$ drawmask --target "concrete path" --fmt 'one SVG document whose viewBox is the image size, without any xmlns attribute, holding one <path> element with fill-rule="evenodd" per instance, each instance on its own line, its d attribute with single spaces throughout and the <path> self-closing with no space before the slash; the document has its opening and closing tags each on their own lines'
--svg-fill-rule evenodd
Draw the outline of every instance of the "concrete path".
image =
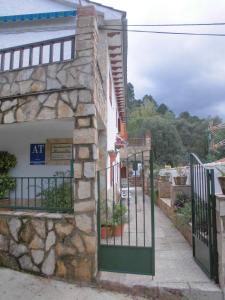
<svg viewBox="0 0 225 300">
<path fill-rule="evenodd" d="M 65 282 L 47 279 L 36 276 L 15 271 L 8 269 L 0 268 L 0 299 L 3 300 L 119 300 L 140 299 L 144 299 L 136 296 L 136 298 L 123 294 L 115 293 L 94 288 L 93 287 L 81 286 L 74 284 L 65 283 Z"/>
<path fill-rule="evenodd" d="M 115 287 L 116 283 L 130 288 L 131 290 L 141 286 L 144 291 L 149 290 L 148 294 L 156 298 L 152 299 L 193 299 L 200 300 L 204 299 L 215 300 L 219 300 L 223 299 L 222 293 L 218 286 L 211 281 L 207 277 L 198 266 L 193 259 L 192 254 L 192 249 L 180 233 L 158 207 L 155 208 L 156 247 L 156 275 L 153 280 L 150 276 L 141 276 L 126 274 L 119 274 L 102 272 L 99 277 L 100 282 L 105 286 L 110 285 Z M 183 298 L 184 295 L 187 298 Z"/>
</svg>

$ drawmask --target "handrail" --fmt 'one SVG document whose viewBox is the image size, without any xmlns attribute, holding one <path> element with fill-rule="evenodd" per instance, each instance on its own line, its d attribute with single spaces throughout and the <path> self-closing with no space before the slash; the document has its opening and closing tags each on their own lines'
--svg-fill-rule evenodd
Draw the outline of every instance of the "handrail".
<svg viewBox="0 0 225 300">
<path fill-rule="evenodd" d="M 196 154 L 192 153 L 190 153 L 190 158 L 192 158 L 192 157 L 205 169 L 207 169 L 203 163 L 201 161 Z"/>
<path fill-rule="evenodd" d="M 20 45 L 11 47 L 5 48 L 0 49 L 0 53 L 3 52 L 7 52 L 13 50 L 18 50 L 22 48 L 24 49 L 29 48 L 29 47 L 34 45 L 38 46 L 43 44 L 47 44 L 51 42 L 59 42 L 65 40 L 63 41 L 71 40 L 74 36 L 75 35 L 70 35 L 68 36 L 62 37 L 51 39 L 46 40 L 38 42 L 36 42 L 25 44 Z"/>
<path fill-rule="evenodd" d="M 17 46 L 8 48 L 0 49 L 0 72 L 8 71 L 12 70 L 21 69 L 27 67 L 63 61 L 74 59 L 75 55 L 75 35 L 71 35 L 69 36 L 63 37 L 46 40 Z M 65 42 L 70 42 L 70 45 L 66 45 Z M 65 54 L 68 54 L 68 58 L 65 57 Z M 34 49 L 36 52 L 35 54 Z"/>
</svg>

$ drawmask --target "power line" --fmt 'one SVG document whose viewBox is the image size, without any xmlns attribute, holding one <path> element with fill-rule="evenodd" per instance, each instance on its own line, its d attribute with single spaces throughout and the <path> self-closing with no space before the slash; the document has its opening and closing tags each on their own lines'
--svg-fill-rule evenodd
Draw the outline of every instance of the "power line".
<svg viewBox="0 0 225 300">
<path fill-rule="evenodd" d="M 138 24 L 132 25 L 134 24 L 129 24 L 126 26 L 131 27 L 174 27 L 179 26 L 177 27 L 190 26 L 221 26 L 225 25 L 225 22 L 215 22 L 211 23 L 180 23 L 174 24 L 176 23 L 168 24 Z M 103 25 L 106 26 L 113 26 L 111 25 Z M 120 25 L 112 25 L 115 26 L 122 26 Z"/>
<path fill-rule="evenodd" d="M 185 32 L 180 32 L 162 31 L 157 31 L 139 30 L 134 30 L 126 29 L 128 30 L 121 29 L 109 28 L 105 28 L 105 26 L 103 27 L 99 27 L 99 29 L 108 31 L 123 32 L 143 33 L 156 34 L 173 35 L 180 35 L 197 36 L 206 36 L 221 37 L 225 37 L 225 33 L 220 34 L 218 33 L 203 33 Z"/>
</svg>

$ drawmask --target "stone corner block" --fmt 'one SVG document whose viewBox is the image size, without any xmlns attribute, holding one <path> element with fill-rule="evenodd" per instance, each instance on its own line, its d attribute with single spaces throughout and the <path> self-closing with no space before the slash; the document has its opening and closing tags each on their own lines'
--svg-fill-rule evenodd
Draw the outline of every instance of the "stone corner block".
<svg viewBox="0 0 225 300">
<path fill-rule="evenodd" d="M 87 178 L 94 178 L 96 175 L 96 166 L 95 162 L 85 162 L 84 165 L 84 176 Z"/>
<path fill-rule="evenodd" d="M 77 117 L 81 116 L 85 116 L 96 115 L 96 109 L 95 104 L 88 104 L 80 103 L 77 105 L 77 109 L 75 114 Z"/>
<path fill-rule="evenodd" d="M 97 138 L 98 140 L 97 131 L 95 128 L 81 128 L 79 129 L 74 129 L 74 137 L 73 142 L 75 145 L 82 144 L 97 144 Z"/>
<path fill-rule="evenodd" d="M 85 199 L 90 198 L 91 196 L 91 182 L 89 181 L 79 181 L 78 186 L 78 199 L 82 200 Z"/>
<path fill-rule="evenodd" d="M 82 168 L 83 170 L 82 165 L 81 163 L 75 163 L 74 166 L 74 175 L 75 179 L 80 179 L 82 176 Z"/>
</svg>

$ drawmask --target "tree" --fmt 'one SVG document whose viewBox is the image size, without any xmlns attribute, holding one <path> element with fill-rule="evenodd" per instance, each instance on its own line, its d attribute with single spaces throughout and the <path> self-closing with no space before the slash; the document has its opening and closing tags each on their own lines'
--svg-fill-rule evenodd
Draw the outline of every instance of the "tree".
<svg viewBox="0 0 225 300">
<path fill-rule="evenodd" d="M 128 95 L 128 101 L 132 101 L 131 102 L 135 100 L 134 85 L 133 87 L 132 83 L 129 82 L 127 85 Z"/>
<path fill-rule="evenodd" d="M 209 122 L 213 120 L 215 124 L 221 123 L 221 119 L 217 117 L 211 118 L 199 118 L 198 116 L 192 115 L 187 111 L 181 113 L 178 117 L 171 111 L 167 105 L 163 103 L 158 105 L 156 100 L 149 94 L 147 94 L 140 100 L 135 99 L 135 94 L 133 85 L 129 82 L 128 87 L 129 106 L 128 115 L 128 134 L 130 138 L 138 138 L 143 137 L 146 132 L 150 130 L 152 134 L 152 143 L 158 164 L 163 164 L 168 163 L 174 165 L 181 163 L 189 162 L 189 154 L 192 152 L 198 155 L 203 161 L 207 160 L 209 152 L 208 137 L 208 128 Z M 218 149 L 214 156 L 214 159 L 219 159 L 225 156 L 225 146 Z M 215 137 L 215 141 L 217 141 L 225 139 L 225 130 L 221 130 Z"/>
<path fill-rule="evenodd" d="M 144 114 L 139 114 L 129 121 L 128 130 L 130 137 L 143 137 L 147 131 L 151 131 L 152 137 L 152 146 L 157 164 L 161 165 L 170 164 L 173 166 L 185 161 L 184 160 L 184 148 L 180 137 L 175 127 L 171 121 L 164 118 L 156 114 L 153 114 L 147 117 L 143 117 Z"/>
</svg>

